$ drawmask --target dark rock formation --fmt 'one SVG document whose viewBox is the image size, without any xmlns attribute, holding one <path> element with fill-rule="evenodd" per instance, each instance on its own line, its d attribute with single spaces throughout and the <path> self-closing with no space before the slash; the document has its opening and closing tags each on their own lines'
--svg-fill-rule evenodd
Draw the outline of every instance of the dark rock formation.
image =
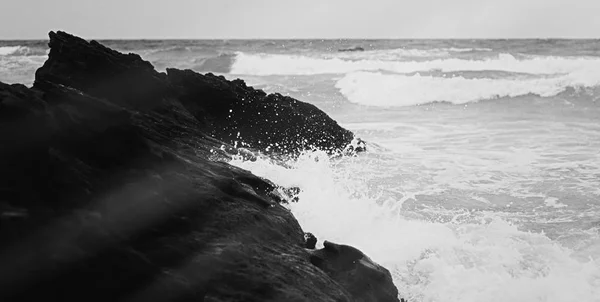
<svg viewBox="0 0 600 302">
<path fill-rule="evenodd" d="M 266 96 L 238 81 L 230 82 L 220 77 L 170 70 L 168 75 L 156 72 L 150 64 L 134 54 L 124 55 L 98 44 L 60 32 L 51 34 L 49 60 L 37 71 L 34 87 L 0 84 L 0 257 L 0 301 L 202 301 L 377 301 L 379 294 L 368 291 L 395 291 L 390 280 L 368 272 L 362 280 L 371 286 L 358 294 L 354 289 L 356 281 L 345 274 L 346 266 L 315 264 L 315 257 L 334 259 L 327 254 L 318 253 L 312 256 L 305 248 L 304 232 L 290 212 L 283 207 L 275 185 L 246 171 L 215 160 L 236 153 L 234 132 L 238 131 L 251 148 L 265 149 L 270 145 L 277 152 L 294 152 L 312 145 L 334 151 L 342 148 L 353 136 L 313 106 L 280 95 Z M 287 132 L 299 135 L 297 140 L 281 140 Z M 229 110 L 242 112 L 234 118 L 222 116 Z M 285 119 L 262 120 L 263 116 L 271 117 L 280 113 Z M 264 133 L 268 124 L 272 132 Z"/>
<path fill-rule="evenodd" d="M 305 248 L 310 249 L 315 249 L 317 241 L 317 238 L 311 233 L 305 233 L 304 236 L 305 244 Z"/>
<path fill-rule="evenodd" d="M 111 102 L 134 109 L 152 109 L 163 108 L 174 98 L 203 125 L 202 130 L 213 137 L 230 144 L 242 144 L 256 149 L 290 154 L 302 150 L 314 148 L 336 152 L 342 151 L 353 139 L 353 134 L 340 126 L 332 119 L 313 105 L 277 94 L 268 95 L 261 90 L 256 90 L 248 86 L 241 80 L 228 81 L 223 77 L 210 74 L 202 75 L 189 70 L 167 69 L 167 75 L 155 71 L 151 64 L 143 60 L 136 54 L 123 54 L 107 48 L 94 41 L 89 42 L 65 33 L 50 33 L 50 50 L 49 58 L 37 72 L 34 87 L 42 89 L 47 81 L 77 89 L 89 95 L 106 99 Z"/>
<path fill-rule="evenodd" d="M 323 249 L 312 251 L 310 258 L 312 263 L 325 271 L 334 279 L 345 286 L 356 300 L 365 301 L 398 301 L 398 293 L 397 288 L 385 285 L 392 283 L 392 278 L 390 272 L 386 269 L 374 262 L 360 251 L 353 247 L 345 245 L 339 245 L 325 240 Z"/>
<path fill-rule="evenodd" d="M 264 150 L 286 153 L 292 153 L 302 150 L 314 148 L 332 151 L 340 151 L 352 141 L 353 134 L 341 127 L 324 113 L 313 105 L 301 102 L 289 97 L 276 94 L 267 95 L 262 91 L 247 87 L 242 80 L 227 81 L 224 77 L 218 77 L 211 74 L 203 75 L 187 70 L 167 69 L 168 77 L 171 82 L 182 94 L 180 98 L 185 107 L 198 118 L 204 118 L 209 126 L 207 130 L 211 135 L 225 142 L 240 142 L 252 147 Z"/>
</svg>

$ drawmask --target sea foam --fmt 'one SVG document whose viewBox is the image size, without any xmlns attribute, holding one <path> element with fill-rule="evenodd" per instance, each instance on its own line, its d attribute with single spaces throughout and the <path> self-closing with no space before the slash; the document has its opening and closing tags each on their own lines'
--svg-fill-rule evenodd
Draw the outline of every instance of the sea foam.
<svg viewBox="0 0 600 302">
<path fill-rule="evenodd" d="M 600 58 L 580 57 L 532 56 L 520 59 L 510 54 L 502 54 L 484 59 L 470 59 L 448 58 L 423 61 L 395 61 L 371 59 L 348 60 L 338 56 L 327 58 L 316 56 L 270 54 L 249 54 L 238 51 L 230 72 L 234 74 L 259 75 L 302 75 L 325 74 L 344 74 L 359 71 L 383 71 L 397 73 L 409 73 L 434 70 L 443 72 L 464 71 L 499 71 L 545 75 L 566 74 L 577 71 L 586 70 L 600 70 Z"/>
<path fill-rule="evenodd" d="M 20 51 L 20 50 L 24 48 L 21 46 L 3 46 L 5 47 L 0 47 L 0 56 L 12 55 Z"/>
<path fill-rule="evenodd" d="M 595 302 L 600 301 L 600 263 L 590 259 L 582 261 L 572 257 L 574 251 L 550 239 L 543 234 L 522 231 L 493 212 L 456 212 L 454 218 L 446 221 L 428 220 L 402 208 L 398 200 L 377 201 L 377 193 L 365 182 L 372 176 L 355 173 L 345 168 L 363 164 L 359 160 L 347 159 L 348 163 L 330 161 L 324 153 L 306 153 L 297 161 L 288 163 L 289 167 L 285 168 L 261 159 L 254 162 L 235 160 L 230 163 L 270 179 L 283 186 L 298 186 L 301 190 L 298 203 L 291 203 L 289 207 L 305 231 L 313 232 L 321 241 L 326 240 L 356 246 L 376 261 L 390 269 L 401 296 L 411 301 L 454 301 L 458 302 L 501 301 L 540 301 L 555 302 L 584 301 Z"/>
<path fill-rule="evenodd" d="M 480 52 L 489 52 L 494 50 L 487 48 L 456 48 L 435 48 L 429 49 L 407 48 L 388 49 L 378 50 L 372 50 L 353 52 L 345 52 L 325 54 L 322 55 L 323 58 L 338 58 L 358 60 L 383 60 L 387 61 L 396 60 L 401 60 L 407 58 L 437 58 L 448 57 L 457 53 Z"/>
<path fill-rule="evenodd" d="M 350 102 L 370 106 L 398 107 L 422 104 L 438 101 L 449 102 L 455 104 L 462 104 L 477 101 L 505 97 L 513 97 L 531 94 L 547 97 L 555 96 L 569 87 L 591 87 L 600 85 L 600 70 L 598 71 L 583 71 L 561 76 L 518 79 L 466 78 L 461 76 L 455 77 L 447 77 L 412 75 L 384 74 L 379 72 L 355 72 L 347 74 L 336 83 L 336 87 Z"/>
<path fill-rule="evenodd" d="M 41 48 L 32 48 L 24 46 L 20 46 L 16 45 L 18 46 L 4 46 L 0 47 L 0 56 L 35 56 L 46 55 L 49 51 L 49 49 Z"/>
</svg>

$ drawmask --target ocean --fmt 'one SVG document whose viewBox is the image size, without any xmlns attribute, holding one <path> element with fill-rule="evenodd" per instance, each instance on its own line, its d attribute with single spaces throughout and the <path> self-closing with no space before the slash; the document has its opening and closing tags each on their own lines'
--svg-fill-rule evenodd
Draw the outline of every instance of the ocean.
<svg viewBox="0 0 600 302">
<path fill-rule="evenodd" d="M 138 53 L 162 72 L 167 66 L 221 74 L 230 79 L 239 78 L 267 92 L 278 92 L 316 105 L 368 143 L 368 152 L 352 157 L 332 158 L 315 149 L 284 165 L 264 157 L 252 162 L 237 158 L 230 162 L 284 186 L 299 186 L 298 202 L 288 205 L 305 231 L 315 233 L 321 245 L 324 240 L 355 246 L 391 271 L 401 296 L 411 301 L 477 302 L 516 301 L 600 302 L 600 40 L 191 40 L 143 40 L 135 41 L 100 41 L 119 51 Z M 32 84 L 35 71 L 47 59 L 47 41 L 0 41 L 0 82 Z M 364 51 L 342 52 L 337 50 L 360 46 Z"/>
</svg>

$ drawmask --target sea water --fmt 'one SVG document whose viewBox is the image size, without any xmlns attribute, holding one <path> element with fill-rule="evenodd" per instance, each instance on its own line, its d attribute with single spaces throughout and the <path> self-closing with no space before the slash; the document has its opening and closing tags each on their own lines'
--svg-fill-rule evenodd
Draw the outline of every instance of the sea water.
<svg viewBox="0 0 600 302">
<path fill-rule="evenodd" d="M 288 205 L 306 232 L 313 232 L 318 238 L 355 246 L 389 269 L 402 296 L 412 301 L 524 301 L 588 302 L 600 301 L 600 40 L 211 40 L 156 41 L 101 41 L 120 51 L 138 53 L 161 70 L 171 66 L 221 74 L 230 79 L 239 78 L 267 92 L 279 92 L 316 105 L 368 143 L 368 152 L 356 156 L 332 159 L 318 150 L 304 153 L 300 158 L 284 165 L 263 158 L 256 161 L 235 160 L 231 162 L 284 186 L 300 187 L 299 201 Z M 1 41 L 0 46 L 0 82 L 32 84 L 35 70 L 47 59 L 46 41 Z M 366 51 L 340 53 L 337 49 L 360 46 Z"/>
</svg>

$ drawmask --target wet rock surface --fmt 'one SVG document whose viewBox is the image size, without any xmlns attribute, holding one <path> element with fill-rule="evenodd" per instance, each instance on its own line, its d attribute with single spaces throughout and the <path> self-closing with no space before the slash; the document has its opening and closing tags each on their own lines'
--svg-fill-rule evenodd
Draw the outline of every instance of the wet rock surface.
<svg viewBox="0 0 600 302">
<path fill-rule="evenodd" d="M 33 301 L 40 300 L 77 301 L 398 301 L 389 298 L 396 289 L 384 271 L 354 248 L 327 244 L 326 251 L 307 251 L 304 232 L 292 214 L 282 204 L 274 183 L 221 161 L 237 151 L 235 144 L 244 141 L 249 148 L 291 154 L 313 146 L 334 151 L 343 149 L 353 138 L 352 133 L 340 127 L 324 113 L 311 105 L 280 95 L 268 96 L 247 86 L 240 80 L 228 81 L 221 77 L 176 70 L 160 73 L 136 54 L 122 54 L 93 41 L 89 42 L 62 32 L 50 33 L 50 59 L 37 71 L 34 87 L 0 84 L 0 301 Z M 365 268 L 352 268 L 348 261 L 362 263 Z"/>
<path fill-rule="evenodd" d="M 87 42 L 82 39 L 60 32 L 50 34 L 50 51 L 49 58 L 37 72 L 34 87 L 43 89 L 46 81 L 77 89 L 89 95 L 106 99 L 111 102 L 137 110 L 162 109 L 168 110 L 168 105 L 175 102 L 183 106 L 201 125 L 204 132 L 221 141 L 234 145 L 247 146 L 263 151 L 278 152 L 288 154 L 314 148 L 340 153 L 353 139 L 353 134 L 340 126 L 326 114 L 313 105 L 278 94 L 268 94 L 248 86 L 241 80 L 228 81 L 224 77 L 211 74 L 203 75 L 190 70 L 167 69 L 167 74 L 155 71 L 152 65 L 135 54 L 122 54 L 103 46 L 95 41 Z"/>
<path fill-rule="evenodd" d="M 359 250 L 351 246 L 338 244 L 327 241 L 324 241 L 322 249 L 311 251 L 310 261 L 316 266 L 320 268 L 335 280 L 341 284 L 348 290 L 355 300 L 364 301 L 398 301 L 398 290 L 393 286 L 388 286 L 388 284 L 393 284 L 391 275 L 388 270 L 374 262 Z"/>
</svg>

